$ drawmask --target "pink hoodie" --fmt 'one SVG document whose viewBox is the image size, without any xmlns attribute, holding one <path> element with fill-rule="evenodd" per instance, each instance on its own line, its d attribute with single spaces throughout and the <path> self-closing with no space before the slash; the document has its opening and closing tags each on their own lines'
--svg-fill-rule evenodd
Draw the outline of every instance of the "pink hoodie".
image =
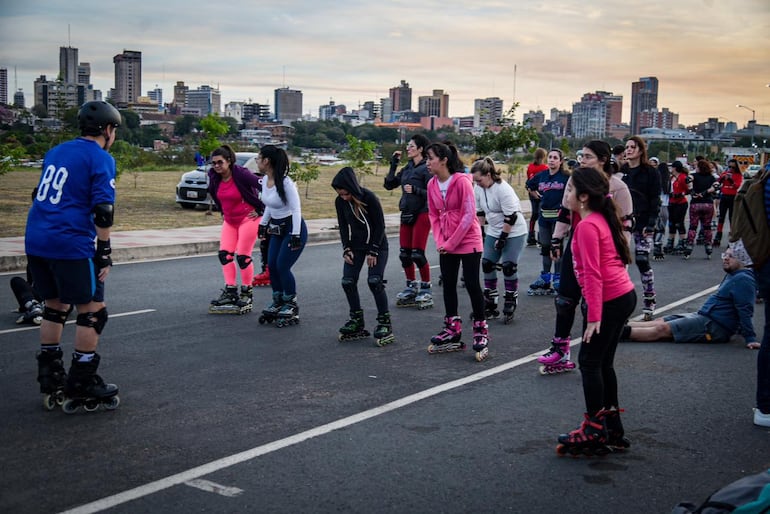
<svg viewBox="0 0 770 514">
<path fill-rule="evenodd" d="M 481 235 L 481 229 L 476 216 L 476 208 L 471 175 L 458 172 L 451 175 L 451 179 L 446 194 L 446 198 L 443 198 L 439 185 L 438 179 L 435 175 L 428 183 L 428 195 L 429 213 L 436 249 L 443 248 L 447 253 L 456 254 L 466 254 L 483 251 L 483 243 Z"/>
</svg>

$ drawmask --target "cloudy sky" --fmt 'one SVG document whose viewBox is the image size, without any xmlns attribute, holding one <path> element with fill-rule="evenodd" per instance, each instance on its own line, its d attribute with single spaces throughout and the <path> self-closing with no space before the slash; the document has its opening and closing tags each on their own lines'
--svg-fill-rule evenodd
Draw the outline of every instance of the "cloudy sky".
<svg viewBox="0 0 770 514">
<path fill-rule="evenodd" d="M 413 107 L 419 97 L 441 88 L 449 94 L 449 116 L 471 115 L 475 98 L 501 97 L 507 110 L 513 98 L 520 102 L 517 117 L 531 109 L 570 108 L 584 93 L 602 90 L 624 95 L 623 121 L 629 122 L 631 82 L 652 75 L 660 80 L 659 105 L 680 113 L 680 123 L 691 124 L 716 116 L 744 127 L 753 114 L 736 103 L 755 109 L 757 122 L 770 125 L 770 0 L 529 0 L 421 0 L 334 0 L 234 0 L 227 2 L 192 0 L 133 0 L 129 2 L 82 0 L 0 0 L 0 67 L 8 68 L 10 101 L 15 83 L 24 90 L 27 106 L 33 103 L 33 80 L 42 74 L 53 80 L 59 71 L 59 46 L 79 48 L 79 61 L 91 63 L 93 85 L 105 95 L 114 84 L 113 57 L 126 49 L 142 52 L 143 93 L 160 85 L 168 102 L 177 80 L 195 89 L 204 84 L 220 87 L 223 103 L 241 99 L 273 105 L 273 89 L 283 86 L 303 90 L 303 112 L 314 114 L 331 99 L 351 109 L 366 101 L 386 97 L 389 89 L 405 79 L 413 88 Z"/>
</svg>

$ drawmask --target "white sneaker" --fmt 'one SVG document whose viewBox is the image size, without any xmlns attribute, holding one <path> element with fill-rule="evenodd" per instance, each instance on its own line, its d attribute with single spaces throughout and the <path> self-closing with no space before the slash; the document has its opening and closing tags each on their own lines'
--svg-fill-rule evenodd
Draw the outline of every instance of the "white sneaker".
<svg viewBox="0 0 770 514">
<path fill-rule="evenodd" d="M 756 425 L 766 427 L 770 427 L 770 414 L 766 414 L 762 413 L 758 408 L 754 408 L 754 416 L 753 423 Z"/>
</svg>

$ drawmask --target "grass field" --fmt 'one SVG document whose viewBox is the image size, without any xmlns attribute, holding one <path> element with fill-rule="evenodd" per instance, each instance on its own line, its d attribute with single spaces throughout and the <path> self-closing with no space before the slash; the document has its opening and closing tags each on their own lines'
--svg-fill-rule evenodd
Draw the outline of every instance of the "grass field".
<svg viewBox="0 0 770 514">
<path fill-rule="evenodd" d="M 221 223 L 221 216 L 215 212 L 210 216 L 201 206 L 194 210 L 184 210 L 175 203 L 175 189 L 183 171 L 142 171 L 138 172 L 124 172 L 118 181 L 114 231 L 193 227 L 198 226 L 217 225 Z M 0 237 L 13 237 L 23 235 L 29 206 L 31 202 L 31 191 L 38 183 L 40 170 L 14 171 L 0 176 L 0 215 L 2 219 L 0 226 Z M 303 183 L 299 184 L 303 216 L 308 219 L 335 218 L 334 199 L 336 195 L 330 184 L 339 167 L 322 167 L 320 178 L 307 186 Z M 388 191 L 381 187 L 386 169 L 381 168 L 377 173 L 363 177 L 363 185 L 377 194 L 382 202 L 385 213 L 397 213 L 400 190 Z M 511 181 L 520 198 L 525 198 L 522 175 L 518 174 Z"/>
</svg>

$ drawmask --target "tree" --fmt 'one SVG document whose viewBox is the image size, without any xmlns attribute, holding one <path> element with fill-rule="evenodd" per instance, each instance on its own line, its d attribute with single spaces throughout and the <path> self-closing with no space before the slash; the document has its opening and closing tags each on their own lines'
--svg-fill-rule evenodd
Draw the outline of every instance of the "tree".
<svg viewBox="0 0 770 514">
<path fill-rule="evenodd" d="M 142 151 L 137 147 L 133 146 L 126 141 L 122 140 L 114 142 L 110 148 L 110 152 L 116 162 L 116 166 L 117 170 L 116 175 L 116 181 L 120 178 L 122 172 L 125 170 L 131 171 L 134 177 L 134 186 L 136 189 L 138 176 L 136 170 L 139 158 L 138 152 Z"/>
<path fill-rule="evenodd" d="M 174 131 L 174 135 L 177 136 L 182 137 L 186 136 L 199 126 L 199 121 L 197 117 L 190 115 L 185 115 L 175 119 Z"/>
<path fill-rule="evenodd" d="M 2 175 L 9 171 L 13 167 L 19 165 L 21 160 L 25 155 L 25 150 L 21 147 L 13 147 L 8 144 L 0 144 L 0 175 Z"/>
<path fill-rule="evenodd" d="M 218 138 L 228 133 L 229 125 L 215 114 L 210 114 L 199 121 L 204 134 L 204 135 L 200 142 L 200 152 L 204 155 L 208 155 L 222 144 Z"/>
<path fill-rule="evenodd" d="M 375 158 L 374 151 L 376 147 L 375 142 L 361 140 L 351 135 L 347 135 L 348 148 L 340 153 L 340 158 L 347 161 L 352 168 L 356 171 L 360 179 L 362 175 L 367 175 L 372 173 L 370 162 Z"/>
<path fill-rule="evenodd" d="M 290 165 L 291 169 L 290 173 L 293 179 L 297 182 L 301 182 L 305 183 L 305 198 L 309 198 L 309 183 L 318 179 L 320 175 L 320 167 L 317 160 L 313 154 L 308 152 L 302 156 L 302 163 L 301 167 L 295 160 Z"/>
</svg>

